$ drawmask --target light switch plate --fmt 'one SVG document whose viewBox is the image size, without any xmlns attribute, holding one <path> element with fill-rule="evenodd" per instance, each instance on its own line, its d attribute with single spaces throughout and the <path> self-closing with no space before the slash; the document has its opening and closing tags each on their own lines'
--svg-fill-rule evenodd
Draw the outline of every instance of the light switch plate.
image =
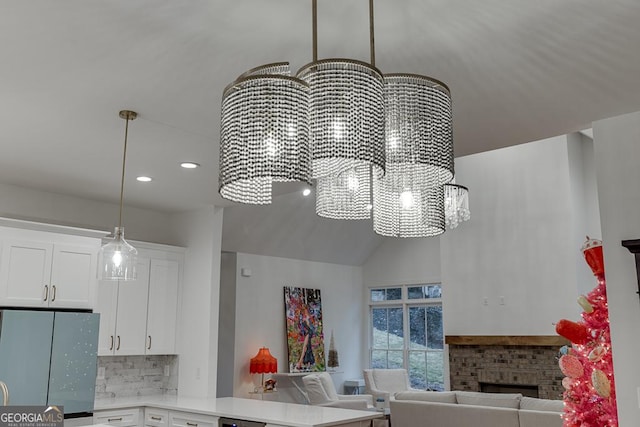
<svg viewBox="0 0 640 427">
<path fill-rule="evenodd" d="M 97 372 L 97 379 L 105 379 L 105 367 L 98 367 Z"/>
</svg>

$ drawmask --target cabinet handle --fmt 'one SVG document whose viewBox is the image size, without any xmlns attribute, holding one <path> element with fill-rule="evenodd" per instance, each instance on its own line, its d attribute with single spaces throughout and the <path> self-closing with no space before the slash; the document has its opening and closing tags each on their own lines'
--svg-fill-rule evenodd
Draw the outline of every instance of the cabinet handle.
<svg viewBox="0 0 640 427">
<path fill-rule="evenodd" d="M 186 425 L 192 427 L 196 427 L 199 425 L 196 423 L 186 422 Z"/>
<path fill-rule="evenodd" d="M 161 417 L 151 416 L 150 418 L 153 420 L 157 421 L 161 421 L 162 419 Z"/>
<path fill-rule="evenodd" d="M 44 295 L 44 299 L 42 300 L 47 301 L 48 297 L 48 285 L 44 285 L 44 291 L 45 289 Z"/>
<path fill-rule="evenodd" d="M 52 300 L 50 301 L 54 302 L 56 298 L 56 287 L 54 284 L 52 287 Z"/>
<path fill-rule="evenodd" d="M 123 418 L 121 417 L 117 418 L 108 418 L 108 422 L 121 421 L 123 421 Z"/>
<path fill-rule="evenodd" d="M 119 351 L 120 349 L 120 337 L 118 334 L 117 339 L 117 344 L 116 351 Z"/>
<path fill-rule="evenodd" d="M 110 344 L 109 349 L 110 351 L 113 350 L 114 346 L 114 336 L 112 335 L 110 335 Z"/>
<path fill-rule="evenodd" d="M 150 350 L 151 348 L 152 337 L 149 334 L 148 339 L 148 345 L 147 349 Z"/>
</svg>

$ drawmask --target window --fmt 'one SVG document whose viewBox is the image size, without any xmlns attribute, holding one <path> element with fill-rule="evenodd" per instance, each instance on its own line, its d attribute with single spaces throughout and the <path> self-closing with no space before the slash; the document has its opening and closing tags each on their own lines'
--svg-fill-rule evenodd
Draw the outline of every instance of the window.
<svg viewBox="0 0 640 427">
<path fill-rule="evenodd" d="M 444 341 L 442 317 L 441 288 L 440 284 L 426 284 L 370 289 L 371 346 L 370 355 L 370 367 L 375 368 L 404 368 L 408 371 L 412 387 L 421 389 L 444 390 Z"/>
</svg>

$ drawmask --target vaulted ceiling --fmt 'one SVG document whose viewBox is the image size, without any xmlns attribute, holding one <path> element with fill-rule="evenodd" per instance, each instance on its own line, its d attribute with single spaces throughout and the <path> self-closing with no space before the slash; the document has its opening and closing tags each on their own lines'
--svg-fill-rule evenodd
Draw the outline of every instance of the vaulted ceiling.
<svg viewBox="0 0 640 427">
<path fill-rule="evenodd" d="M 242 72 L 267 62 L 290 61 L 294 71 L 311 60 L 311 0 L 100 0 L 4 1 L 0 5 L 0 182 L 110 202 L 118 199 L 124 123 L 117 114 L 120 109 L 135 109 L 140 117 L 130 125 L 125 203 L 171 213 L 210 204 L 231 206 L 217 195 L 219 120 L 222 89 Z M 588 128 L 594 120 L 640 110 L 640 25 L 640 2 L 633 0 L 606 2 L 599 0 L 525 0 L 497 1 L 376 0 L 375 4 L 376 64 L 382 71 L 424 74 L 442 80 L 451 88 L 454 111 L 454 144 L 457 157 Z M 368 0 L 318 0 L 319 58 L 345 57 L 369 61 Z M 226 234 L 241 230 L 242 224 L 260 221 L 266 210 L 241 207 Z M 295 213 L 314 216 L 294 198 L 283 210 L 292 215 L 270 220 L 268 227 L 295 223 Z M 318 233 L 349 237 L 347 230 L 366 226 L 329 223 L 314 218 Z M 196 161 L 203 166 L 193 172 L 180 169 L 179 161 Z M 155 180 L 147 185 L 135 181 L 135 175 L 151 175 Z"/>
</svg>

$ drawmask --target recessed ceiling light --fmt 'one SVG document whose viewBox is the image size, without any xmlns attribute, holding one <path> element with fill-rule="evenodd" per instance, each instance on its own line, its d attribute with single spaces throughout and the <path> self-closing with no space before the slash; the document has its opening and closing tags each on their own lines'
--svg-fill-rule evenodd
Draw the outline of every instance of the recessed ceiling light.
<svg viewBox="0 0 640 427">
<path fill-rule="evenodd" d="M 138 176 L 136 179 L 141 182 L 151 182 L 153 179 L 151 177 L 145 176 Z"/>
<path fill-rule="evenodd" d="M 200 166 L 198 163 L 192 162 L 182 162 L 181 165 L 181 167 L 188 169 L 194 169 Z"/>
<path fill-rule="evenodd" d="M 302 193 L 305 197 L 310 195 L 311 191 L 311 189 L 307 188 L 305 188 Z"/>
</svg>

